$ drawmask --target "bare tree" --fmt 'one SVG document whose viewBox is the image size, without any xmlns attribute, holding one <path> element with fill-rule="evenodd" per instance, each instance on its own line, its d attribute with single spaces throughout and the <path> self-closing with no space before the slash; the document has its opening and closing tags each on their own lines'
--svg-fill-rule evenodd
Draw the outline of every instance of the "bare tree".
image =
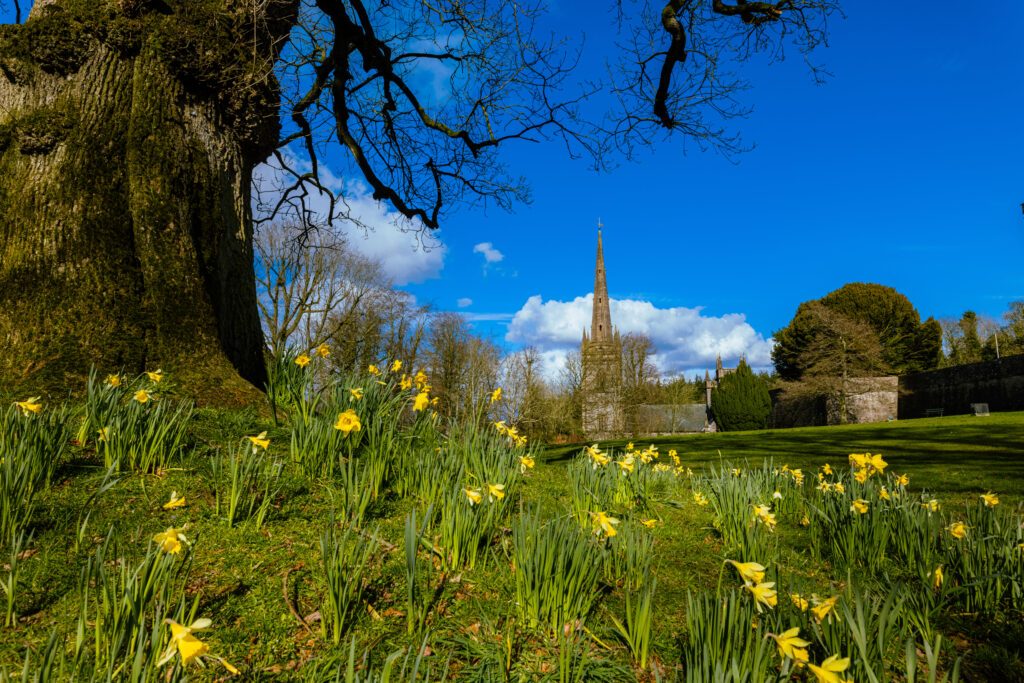
<svg viewBox="0 0 1024 683">
<path fill-rule="evenodd" d="M 509 424 L 514 424 L 527 436 L 536 437 L 545 433 L 548 419 L 546 401 L 547 388 L 543 379 L 543 362 L 540 350 L 533 346 L 529 346 L 505 356 L 502 363 L 502 400 L 494 405 L 494 413 Z"/>
<path fill-rule="evenodd" d="M 622 400 L 627 429 L 634 434 L 643 431 L 638 423 L 638 406 L 648 402 L 659 376 L 659 372 L 652 360 L 658 349 L 647 334 L 629 333 L 622 338 Z"/>
<path fill-rule="evenodd" d="M 836 403 L 841 425 L 848 422 L 850 396 L 878 390 L 880 386 L 874 379 L 889 371 L 884 361 L 884 350 L 873 327 L 869 324 L 839 313 L 815 301 L 808 308 L 811 324 L 808 344 L 796 359 L 801 379 L 784 385 L 789 398 L 809 398 L 824 397 Z"/>
<path fill-rule="evenodd" d="M 308 351 L 331 339 L 343 328 L 354 324 L 361 311 L 371 310 L 386 299 L 393 283 L 380 273 L 380 264 L 349 249 L 335 233 L 325 230 L 307 234 L 304 247 L 297 237 L 304 232 L 300 226 L 293 224 L 269 224 L 262 227 L 255 240 L 257 294 L 267 352 L 272 356 L 279 356 L 288 345 Z"/>
<path fill-rule="evenodd" d="M 444 417 L 456 417 L 474 414 L 477 407 L 498 384 L 501 358 L 501 350 L 492 340 L 474 334 L 464 317 L 454 312 L 443 312 L 433 317 L 426 336 L 427 342 L 426 361 L 433 396 L 438 399 L 437 411 Z"/>
</svg>

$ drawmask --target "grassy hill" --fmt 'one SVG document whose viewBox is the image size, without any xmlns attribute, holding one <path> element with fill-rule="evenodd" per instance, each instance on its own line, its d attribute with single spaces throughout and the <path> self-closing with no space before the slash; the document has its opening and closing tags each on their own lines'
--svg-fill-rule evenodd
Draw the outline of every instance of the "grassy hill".
<svg viewBox="0 0 1024 683">
<path fill-rule="evenodd" d="M 762 562 L 778 585 L 779 605 L 752 618 L 761 627 L 749 648 L 766 647 L 776 676 L 784 662 L 761 634 L 800 618 L 815 663 L 831 654 L 831 643 L 864 668 L 840 617 L 816 623 L 784 601 L 783 585 L 822 595 L 884 596 L 895 578 L 917 586 L 916 571 L 889 557 L 876 569 L 844 565 L 814 545 L 825 531 L 799 523 L 816 500 L 815 474 L 826 462 L 849 478 L 847 455 L 866 451 L 884 454 L 888 473 L 910 474 L 907 495 L 941 499 L 944 515 L 958 516 L 988 490 L 999 492 L 1001 510 L 1018 507 L 1024 496 L 1024 413 L 807 429 L 659 438 L 636 443 L 636 472 L 580 483 L 605 471 L 587 464 L 579 446 L 536 447 L 491 434 L 491 425 L 438 433 L 423 410 L 409 417 L 416 391 L 397 387 L 397 377 L 379 390 L 355 377 L 327 405 L 324 437 L 342 409 L 359 411 L 361 446 L 341 445 L 334 475 L 313 474 L 290 430 L 248 411 L 197 411 L 186 424 L 182 446 L 162 465 L 108 471 L 103 442 L 88 435 L 63 448 L 48 484 L 39 489 L 20 550 L 13 604 L 16 623 L 0 629 L 0 665 L 19 669 L 28 654 L 30 670 L 39 671 L 46 653 L 64 652 L 68 672 L 80 623 L 86 659 L 98 666 L 98 621 L 104 624 L 94 564 L 101 562 L 112 575 L 165 562 L 150 539 L 169 528 L 182 531 L 182 551 L 167 556 L 166 594 L 144 601 L 142 632 L 153 642 L 111 651 L 128 662 L 134 652 L 159 678 L 217 680 L 229 673 L 212 658 L 205 669 L 173 660 L 159 668 L 148 658 L 167 644 L 171 632 L 156 621 L 168 615 L 184 624 L 202 616 L 212 624 L 196 636 L 248 680 L 343 680 L 352 643 L 357 660 L 366 649 L 376 669 L 394 651 L 412 666 L 418 652 L 435 677 L 473 680 L 624 680 L 685 679 L 694 641 L 688 597 L 724 591 L 742 601 L 748 597 L 725 559 Z M 963 656 L 963 680 L 1015 680 L 1023 676 L 1020 597 L 1000 598 L 983 609 L 964 609 L 955 594 L 930 612 L 929 639 L 943 633 L 943 670 Z M 559 619 L 560 629 L 528 618 L 523 591 L 530 541 L 553 540 L 550 554 L 571 546 L 580 552 L 567 579 L 586 575 L 592 561 L 603 563 L 596 582 L 580 597 L 586 613 Z M 779 524 L 771 534 L 750 526 L 758 536 L 736 545 L 719 504 L 698 505 L 694 492 L 718 499 L 731 484 L 726 470 L 736 467 L 749 491 L 780 486 L 784 499 L 755 501 L 770 504 Z M 644 667 L 616 627 L 646 591 L 653 591 L 650 644 Z M 338 559 L 341 580 L 364 572 L 343 627 L 332 621 L 324 547 Z M 257 507 L 228 524 L 232 461 L 240 467 L 253 458 L 264 464 L 246 486 Z M 469 519 L 464 538 L 488 524 L 471 560 L 452 563 L 452 535 L 444 532 L 445 509 Z M 579 505 L 591 505 L 618 519 L 616 538 L 606 538 Z M 571 591 L 565 576 L 541 573 L 535 591 Z M 601 444 L 613 463 L 629 458 L 624 441 Z M 903 671 L 903 641 L 885 657 L 893 671 Z M 372 434 L 388 409 L 396 431 L 388 437 Z M 10 413 L 5 428 L 16 431 L 38 416 Z M 650 548 L 650 568 L 634 566 L 626 555 Z M 378 481 L 371 477 L 373 458 L 392 458 Z M 361 399 L 342 398 L 353 384 L 370 387 Z M 504 477 L 505 496 L 499 500 L 486 486 Z M 784 470 L 802 469 L 807 481 L 798 487 Z M 654 443 L 659 454 L 643 465 L 639 453 Z M 355 500 L 374 481 L 381 483 L 378 495 Z M 110 595 L 124 595 L 122 579 L 110 579 Z M 619 487 L 606 496 L 590 489 L 603 482 Z M 344 559 L 361 547 L 369 554 L 364 562 Z M 66 416 L 69 439 L 76 431 L 78 414 Z M 470 506 L 465 490 L 479 491 L 484 498 Z M 921 643 L 920 632 L 906 625 L 901 632 Z M 266 432 L 264 450 L 247 438 Z M 417 567 L 410 599 L 409 562 Z M 623 496 L 624 481 L 641 487 Z M 129 681 L 127 664 L 114 678 Z M 83 618 L 82 603 L 98 605 Z M 373 443 L 390 447 L 369 453 Z M 530 519 L 544 528 L 530 532 Z"/>
</svg>

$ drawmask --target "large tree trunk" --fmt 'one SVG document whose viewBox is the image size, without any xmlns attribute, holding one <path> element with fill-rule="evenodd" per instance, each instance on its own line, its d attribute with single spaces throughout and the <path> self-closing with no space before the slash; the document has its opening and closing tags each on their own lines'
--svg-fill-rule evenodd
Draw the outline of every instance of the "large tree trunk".
<svg viewBox="0 0 1024 683">
<path fill-rule="evenodd" d="M 250 204 L 251 172 L 277 141 L 279 96 L 269 69 L 294 19 L 296 0 L 275 0 L 245 7 L 234 7 L 234 1 L 151 3 L 120 1 L 113 10 L 107 0 L 65 0 L 35 8 L 26 24 L 0 27 L 0 386 L 23 385 L 53 390 L 75 384 L 94 365 L 102 371 L 164 367 L 205 401 L 243 399 L 266 380 L 254 281 Z"/>
</svg>

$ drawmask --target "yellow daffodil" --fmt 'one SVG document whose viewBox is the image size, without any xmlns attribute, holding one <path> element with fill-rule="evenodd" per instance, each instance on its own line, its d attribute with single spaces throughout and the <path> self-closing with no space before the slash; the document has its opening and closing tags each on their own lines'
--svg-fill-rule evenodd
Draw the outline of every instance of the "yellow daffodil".
<svg viewBox="0 0 1024 683">
<path fill-rule="evenodd" d="M 399 386 L 401 390 L 405 390 L 410 388 L 412 384 L 412 380 L 403 373 L 402 377 L 400 381 Z"/>
<path fill-rule="evenodd" d="M 880 499 L 891 500 L 890 494 L 885 487 L 881 487 L 878 493 Z"/>
<path fill-rule="evenodd" d="M 864 469 L 860 469 L 854 473 L 854 477 L 858 482 L 863 483 L 867 480 L 868 476 L 868 470 Z"/>
<path fill-rule="evenodd" d="M 401 360 L 396 360 L 392 363 L 391 368 L 391 372 L 397 372 L 401 370 L 403 364 Z"/>
<path fill-rule="evenodd" d="M 833 490 L 838 493 L 844 493 L 845 489 L 844 485 L 840 482 L 835 482 L 833 485 Z"/>
<path fill-rule="evenodd" d="M 633 456 L 625 456 L 623 459 L 616 461 L 615 465 L 619 466 L 623 474 L 627 472 L 633 472 L 635 467 L 635 462 Z"/>
<path fill-rule="evenodd" d="M 741 470 L 738 468 L 732 468 L 731 472 L 733 476 L 738 477 L 741 475 Z"/>
<path fill-rule="evenodd" d="M 829 492 L 832 488 L 832 484 L 826 481 L 821 480 L 819 484 L 816 488 L 824 492 Z"/>
<path fill-rule="evenodd" d="M 941 587 L 944 580 L 944 576 L 942 570 L 942 565 L 940 565 L 934 570 L 933 577 L 933 585 L 935 590 L 938 591 Z"/>
<path fill-rule="evenodd" d="M 491 500 L 502 500 L 505 496 L 503 484 L 487 484 L 489 502 Z"/>
<path fill-rule="evenodd" d="M 164 623 L 170 625 L 172 637 L 167 649 L 157 665 L 162 666 L 170 661 L 174 657 L 175 651 L 179 654 L 183 668 L 194 661 L 201 664 L 203 656 L 220 662 L 230 673 L 236 675 L 240 673 L 238 669 L 223 659 L 209 654 L 209 647 L 194 636 L 192 632 L 208 629 L 212 623 L 208 618 L 200 618 L 188 626 L 184 626 L 170 619 L 165 619 Z"/>
<path fill-rule="evenodd" d="M 352 401 L 357 401 L 362 398 L 364 393 L 362 388 L 350 388 L 349 391 L 350 395 L 349 400 Z"/>
<path fill-rule="evenodd" d="M 657 525 L 658 521 L 657 519 L 648 519 L 644 520 L 640 520 L 642 525 L 648 528 L 653 528 Z"/>
<path fill-rule="evenodd" d="M 763 579 L 765 574 L 765 567 L 758 563 L 754 562 L 747 562 L 743 563 L 727 559 L 725 562 L 735 567 L 746 584 L 753 585 L 760 583 Z"/>
<path fill-rule="evenodd" d="M 705 506 L 709 504 L 709 500 L 700 492 L 695 491 L 693 494 L 694 499 L 697 504 L 701 506 Z"/>
<path fill-rule="evenodd" d="M 326 343 L 322 343 L 317 347 L 316 352 L 321 358 L 325 358 L 329 356 L 331 352 L 329 347 Z"/>
<path fill-rule="evenodd" d="M 98 442 L 107 442 L 108 439 L 109 429 L 107 426 L 98 430 L 97 435 L 98 433 Z"/>
<path fill-rule="evenodd" d="M 782 466 L 781 471 L 783 473 L 787 473 L 791 470 L 790 469 L 787 462 Z"/>
<path fill-rule="evenodd" d="M 751 504 L 750 506 L 755 510 L 754 519 L 761 522 L 767 526 L 770 532 L 774 531 L 777 521 L 774 513 L 771 512 L 769 507 L 765 505 L 755 505 Z"/>
<path fill-rule="evenodd" d="M 521 472 L 525 473 L 526 469 L 532 469 L 536 463 L 532 457 L 525 455 L 519 457 L 520 465 Z"/>
<path fill-rule="evenodd" d="M 833 472 L 831 466 L 827 463 L 822 466 L 822 470 L 825 475 L 831 475 Z"/>
<path fill-rule="evenodd" d="M 143 389 L 140 389 L 135 393 L 133 398 L 138 402 L 143 404 L 149 402 L 153 398 L 151 393 Z"/>
<path fill-rule="evenodd" d="M 465 494 L 469 500 L 471 506 L 480 503 L 482 499 L 482 492 L 478 489 L 464 488 L 463 490 Z"/>
<path fill-rule="evenodd" d="M 119 375 L 115 374 L 111 374 L 106 377 L 105 384 L 115 387 L 120 387 L 122 384 L 122 379 Z"/>
<path fill-rule="evenodd" d="M 181 529 L 170 527 L 166 531 L 155 534 L 152 539 L 163 552 L 170 554 L 176 554 L 182 551 L 182 543 L 187 541 Z"/>
<path fill-rule="evenodd" d="M 948 528 L 952 536 L 957 539 L 964 539 L 968 534 L 969 527 L 962 522 L 953 522 Z"/>
<path fill-rule="evenodd" d="M 869 457 L 866 464 L 868 468 L 873 473 L 882 473 L 888 464 L 882 457 L 880 454 L 871 455 L 867 454 Z"/>
<path fill-rule="evenodd" d="M 183 507 L 187 504 L 183 496 L 179 495 L 177 491 L 172 491 L 169 502 L 166 503 L 162 506 L 164 510 L 168 510 Z"/>
<path fill-rule="evenodd" d="M 158 369 L 157 371 L 148 371 L 145 373 L 151 382 L 155 383 L 159 383 L 162 379 L 164 375 L 162 369 Z"/>
<path fill-rule="evenodd" d="M 773 493 L 772 498 L 776 500 L 781 500 L 783 496 L 781 492 L 777 490 Z"/>
<path fill-rule="evenodd" d="M 691 477 L 693 476 L 693 474 L 692 470 L 688 467 L 686 469 L 686 474 Z"/>
<path fill-rule="evenodd" d="M 429 395 L 425 392 L 421 392 L 414 398 L 413 411 L 417 412 L 425 410 L 429 404 Z"/>
<path fill-rule="evenodd" d="M 672 467 L 666 463 L 658 463 L 654 465 L 653 470 L 655 472 L 665 472 L 672 471 Z"/>
<path fill-rule="evenodd" d="M 309 356 L 305 353 L 302 353 L 296 358 L 295 363 L 297 366 L 304 368 L 310 364 L 311 360 Z"/>
<path fill-rule="evenodd" d="M 803 483 L 804 476 L 801 469 L 794 469 L 790 471 L 790 473 L 794 480 L 798 485 L 802 485 Z"/>
<path fill-rule="evenodd" d="M 420 369 L 415 375 L 413 379 L 416 384 L 418 389 L 422 389 L 426 385 L 427 377 L 424 372 Z"/>
<path fill-rule="evenodd" d="M 267 450 L 269 446 L 269 440 L 267 437 L 267 432 L 263 430 L 258 436 L 247 436 L 246 438 L 251 442 L 254 453 L 257 453 L 259 449 Z"/>
<path fill-rule="evenodd" d="M 501 387 L 497 387 L 490 395 L 490 403 L 492 404 L 496 402 L 502 398 L 502 391 Z"/>
<path fill-rule="evenodd" d="M 430 405 L 435 406 L 437 406 L 439 402 L 439 398 L 440 397 L 436 396 L 430 400 Z"/>
<path fill-rule="evenodd" d="M 780 635 L 767 634 L 776 641 L 780 656 L 793 659 L 799 664 L 807 663 L 809 660 L 806 648 L 810 645 L 809 641 L 804 640 L 799 637 L 799 627 L 794 627 L 784 632 Z"/>
<path fill-rule="evenodd" d="M 616 535 L 617 531 L 614 527 L 620 521 L 616 518 L 607 516 L 606 512 L 590 512 L 596 532 L 599 536 L 602 532 L 607 538 Z"/>
<path fill-rule="evenodd" d="M 766 582 L 755 585 L 745 584 L 743 588 L 750 591 L 755 598 L 755 602 L 758 612 L 762 612 L 761 604 L 773 608 L 777 603 L 777 597 L 776 593 L 772 588 L 775 582 Z"/>
<path fill-rule="evenodd" d="M 377 366 L 371 363 L 368 367 L 368 372 L 372 375 L 377 375 L 381 374 L 381 372 Z"/>
<path fill-rule="evenodd" d="M 980 496 L 984 503 L 985 507 L 993 507 L 999 504 L 999 499 L 997 495 L 990 491 Z"/>
<path fill-rule="evenodd" d="M 626 452 L 630 452 L 634 450 L 634 444 L 633 442 L 629 442 L 626 447 Z"/>
<path fill-rule="evenodd" d="M 847 683 L 839 675 L 849 667 L 850 662 L 849 658 L 844 658 L 840 659 L 838 655 L 832 655 L 822 662 L 820 666 L 808 663 L 808 666 L 817 678 L 818 683 Z"/>
<path fill-rule="evenodd" d="M 334 428 L 345 433 L 347 435 L 354 431 L 361 431 L 361 425 L 360 419 L 354 410 L 350 409 L 339 414 L 336 422 Z"/>
<path fill-rule="evenodd" d="M 22 412 L 23 416 L 27 417 L 32 414 L 40 414 L 43 405 L 39 403 L 39 396 L 29 398 L 25 401 L 15 402 L 15 404 Z"/>
<path fill-rule="evenodd" d="M 868 462 L 869 454 L 865 453 L 863 454 L 851 454 L 848 456 L 850 465 L 856 468 L 861 469 L 865 468 Z"/>
<path fill-rule="evenodd" d="M 809 526 L 810 522 L 809 518 L 805 513 L 800 520 L 800 525 L 803 526 Z"/>
<path fill-rule="evenodd" d="M 863 515 L 867 513 L 869 508 L 869 502 L 863 499 L 858 499 L 853 501 L 850 510 L 855 511 Z"/>
<path fill-rule="evenodd" d="M 815 595 L 811 595 L 815 605 L 811 610 L 819 622 L 827 616 L 831 619 L 830 613 L 834 610 L 835 605 L 839 598 L 839 595 L 823 599 L 819 598 Z"/>
<path fill-rule="evenodd" d="M 935 499 L 931 499 L 928 503 L 924 504 L 930 512 L 937 512 L 940 508 L 939 502 Z"/>
<path fill-rule="evenodd" d="M 803 597 L 799 594 L 794 593 L 789 595 L 790 599 L 795 606 L 802 611 L 806 611 L 809 605 L 808 600 Z"/>
<path fill-rule="evenodd" d="M 497 431 L 502 435 L 506 434 L 508 428 L 503 420 L 498 422 L 494 422 L 492 423 Z"/>
<path fill-rule="evenodd" d="M 904 486 L 904 487 L 909 485 L 909 475 L 905 474 L 897 476 L 897 482 L 900 486 Z"/>
</svg>

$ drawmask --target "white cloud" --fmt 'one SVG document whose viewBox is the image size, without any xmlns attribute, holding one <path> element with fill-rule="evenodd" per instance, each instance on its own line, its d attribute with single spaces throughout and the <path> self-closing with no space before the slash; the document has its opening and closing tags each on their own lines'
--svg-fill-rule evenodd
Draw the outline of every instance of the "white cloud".
<svg viewBox="0 0 1024 683">
<path fill-rule="evenodd" d="M 319 169 L 322 184 L 335 196 L 338 202 L 336 213 L 349 215 L 357 223 L 341 219 L 335 221 L 335 227 L 346 239 L 351 247 L 381 263 L 382 270 L 399 286 L 438 277 L 443 267 L 447 248 L 434 233 L 428 232 L 418 220 L 410 221 L 384 203 L 373 199 L 372 194 L 364 183 L 357 181 L 346 182 L 321 163 Z M 254 181 L 263 189 L 262 204 L 273 206 L 280 194 L 279 190 L 292 180 L 276 163 L 265 163 L 254 169 Z M 320 221 L 326 221 L 331 200 L 326 193 L 311 191 L 306 199 L 306 205 Z M 290 166 L 301 172 L 307 172 L 312 168 L 308 162 L 297 157 L 286 149 L 283 155 Z M 254 216 L 260 216 L 260 209 L 254 200 Z"/>
<path fill-rule="evenodd" d="M 502 261 L 504 259 L 504 255 L 498 250 L 494 248 L 492 242 L 482 242 L 474 246 L 473 251 L 475 253 L 482 253 L 486 263 L 493 263 Z"/>
<path fill-rule="evenodd" d="M 742 314 L 729 314 L 718 317 L 703 316 L 700 308 L 677 307 L 661 309 L 646 301 L 610 299 L 612 321 L 623 335 L 629 332 L 644 333 L 651 337 L 659 351 L 653 360 L 663 373 L 684 372 L 688 374 L 713 367 L 719 353 L 727 367 L 733 367 L 743 355 L 754 369 L 770 367 L 773 341 L 765 338 L 749 325 Z M 564 356 L 570 349 L 578 347 L 584 328 L 589 330 L 592 313 L 592 294 L 569 301 L 544 301 L 540 295 L 530 297 L 520 310 L 514 314 L 505 341 L 538 347 L 550 363 L 558 363 L 558 367 L 545 367 L 546 374 L 553 376 L 564 361 Z"/>
<path fill-rule="evenodd" d="M 472 305 L 472 299 L 468 298 L 459 298 L 457 301 L 457 307 L 462 308 L 468 307 L 468 306 Z"/>
</svg>

